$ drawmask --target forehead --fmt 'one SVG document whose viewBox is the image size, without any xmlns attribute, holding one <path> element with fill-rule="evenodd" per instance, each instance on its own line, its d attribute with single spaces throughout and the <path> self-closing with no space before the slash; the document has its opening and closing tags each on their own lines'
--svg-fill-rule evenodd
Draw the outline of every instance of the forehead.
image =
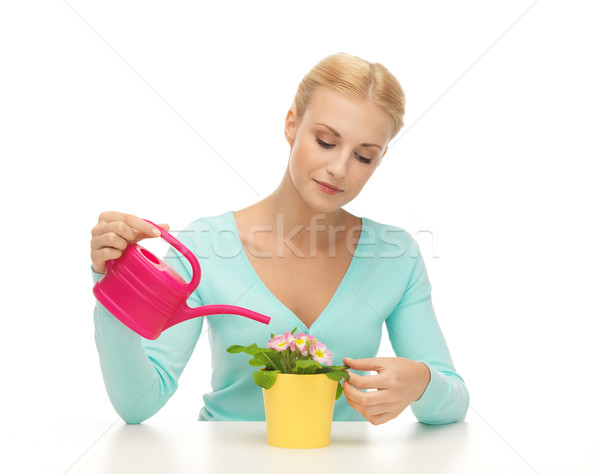
<svg viewBox="0 0 600 474">
<path fill-rule="evenodd" d="M 383 148 L 391 134 L 392 120 L 382 108 L 368 101 L 351 98 L 337 91 L 320 87 L 313 92 L 313 96 L 305 112 L 304 126 L 327 128 L 314 124 L 323 122 L 337 130 L 344 139 L 355 139 L 380 144 Z"/>
</svg>

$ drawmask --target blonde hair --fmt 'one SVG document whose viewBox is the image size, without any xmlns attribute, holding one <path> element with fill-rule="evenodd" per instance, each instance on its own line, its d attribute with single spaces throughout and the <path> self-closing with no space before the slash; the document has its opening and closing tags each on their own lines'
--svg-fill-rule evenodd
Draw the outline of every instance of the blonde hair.
<svg viewBox="0 0 600 474">
<path fill-rule="evenodd" d="M 316 88 L 321 86 L 330 88 L 353 98 L 367 100 L 383 108 L 391 118 L 393 122 L 391 141 L 404 125 L 403 119 L 405 111 L 405 94 L 398 80 L 389 70 L 379 63 L 373 63 L 353 55 L 344 52 L 340 52 L 326 57 L 319 62 L 304 76 L 299 85 L 292 103 L 297 111 L 298 120 L 301 120 L 312 98 L 312 93 Z"/>
</svg>

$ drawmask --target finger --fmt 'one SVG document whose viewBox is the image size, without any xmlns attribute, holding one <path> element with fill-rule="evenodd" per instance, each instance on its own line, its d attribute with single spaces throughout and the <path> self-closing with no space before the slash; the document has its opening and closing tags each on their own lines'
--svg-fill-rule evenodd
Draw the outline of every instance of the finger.
<svg viewBox="0 0 600 474">
<path fill-rule="evenodd" d="M 390 378 L 380 374 L 372 375 L 360 375 L 350 371 L 348 371 L 350 378 L 349 382 L 356 387 L 362 389 L 380 389 L 391 388 Z"/>
<path fill-rule="evenodd" d="M 98 220 L 99 223 L 103 222 L 124 221 L 126 217 L 128 214 L 120 212 L 112 211 L 105 211 L 100 213 Z"/>
<path fill-rule="evenodd" d="M 362 410 L 362 406 L 360 404 L 360 400 L 354 391 L 353 387 L 347 382 L 344 382 L 343 385 L 344 395 L 349 405 L 356 410 L 360 412 Z"/>
<path fill-rule="evenodd" d="M 366 418 L 367 418 L 372 406 L 382 405 L 376 401 L 373 404 L 371 394 L 375 394 L 376 392 L 365 393 L 353 387 L 348 383 L 344 383 L 344 393 L 346 397 L 348 404 L 354 409 L 360 413 Z"/>
<path fill-rule="evenodd" d="M 131 215 L 127 215 L 127 219 L 125 221 L 128 225 L 135 229 L 139 234 L 135 241 L 138 241 L 144 238 L 149 237 L 156 237 L 161 235 L 161 231 L 152 224 L 136 216 Z"/>
<path fill-rule="evenodd" d="M 122 251 L 126 249 L 130 242 L 124 238 L 120 235 L 114 232 L 107 232 L 91 240 L 91 247 L 92 251 L 101 249 L 107 247 L 117 249 Z"/>
<path fill-rule="evenodd" d="M 160 235 L 160 231 L 152 224 L 134 215 L 112 211 L 100 213 L 99 222 L 108 222 L 121 221 L 125 223 L 142 235 L 146 237 L 152 237 Z"/>
<path fill-rule="evenodd" d="M 377 415 L 370 415 L 368 419 L 369 422 L 374 425 L 379 425 L 391 420 L 392 419 L 396 418 L 398 415 L 388 411 Z"/>
<path fill-rule="evenodd" d="M 363 406 L 369 406 L 384 403 L 389 403 L 395 401 L 394 394 L 388 390 L 373 390 L 365 392 L 345 381 L 343 388 L 348 389 L 347 396 L 351 398 L 356 404 Z"/>
<path fill-rule="evenodd" d="M 375 418 L 379 418 L 387 416 L 391 416 L 394 410 L 397 410 L 398 406 L 389 402 L 386 402 L 365 406 L 362 411 L 363 416 L 368 417 L 371 419 Z"/>
<path fill-rule="evenodd" d="M 348 401 L 353 403 L 354 405 L 362 407 L 366 402 L 366 396 L 365 398 L 366 393 L 355 387 L 348 382 L 344 382 L 343 387 L 345 395 Z"/>
<path fill-rule="evenodd" d="M 104 248 L 97 250 L 91 252 L 91 256 L 94 267 L 98 273 L 104 273 L 106 267 L 105 266 L 106 261 L 119 258 L 123 253 L 121 250 L 110 247 L 104 247 Z"/>
<path fill-rule="evenodd" d="M 117 235 L 129 242 L 133 242 L 139 235 L 136 231 L 123 221 L 113 221 L 111 222 L 106 222 L 100 223 L 93 228 L 92 232 L 93 238 L 99 238 L 107 234 L 112 233 Z"/>
<path fill-rule="evenodd" d="M 351 359 L 347 357 L 343 357 L 343 362 L 351 368 L 356 370 L 369 371 L 381 371 L 385 366 L 386 360 L 391 358 L 379 357 L 371 358 L 355 359 Z"/>
</svg>

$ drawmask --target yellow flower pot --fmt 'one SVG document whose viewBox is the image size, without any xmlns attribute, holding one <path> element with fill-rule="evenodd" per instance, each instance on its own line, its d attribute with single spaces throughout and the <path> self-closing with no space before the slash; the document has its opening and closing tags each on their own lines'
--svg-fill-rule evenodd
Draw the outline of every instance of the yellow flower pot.
<svg viewBox="0 0 600 474">
<path fill-rule="evenodd" d="M 269 389 L 262 388 L 264 402 L 268 445 L 285 448 L 316 448 L 325 447 L 330 444 L 335 397 L 338 382 L 329 378 L 324 374 L 288 374 L 278 373 L 275 384 Z"/>
</svg>

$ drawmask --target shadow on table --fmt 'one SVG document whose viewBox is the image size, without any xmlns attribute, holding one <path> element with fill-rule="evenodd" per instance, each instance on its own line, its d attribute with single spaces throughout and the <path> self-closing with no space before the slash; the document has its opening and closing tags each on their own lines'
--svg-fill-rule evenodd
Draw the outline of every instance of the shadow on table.
<svg viewBox="0 0 600 474">
<path fill-rule="evenodd" d="M 331 443 L 328 447 L 307 449 L 293 449 L 281 448 L 268 445 L 267 439 L 266 426 L 264 422 L 246 422 L 247 428 L 233 433 L 230 426 L 216 422 L 211 424 L 210 431 L 208 455 L 212 458 L 212 465 L 216 465 L 220 459 L 222 465 L 226 464 L 231 470 L 242 469 L 246 472 L 260 472 L 266 474 L 279 474 L 289 466 L 294 468 L 311 469 L 310 465 L 319 472 L 339 472 L 340 467 L 345 465 L 352 468 L 351 472 L 367 472 L 368 465 L 360 457 L 347 463 L 341 453 L 356 451 L 358 446 L 365 444 L 368 428 L 364 423 L 353 423 L 346 428 L 342 423 L 334 424 L 332 431 Z M 252 467 L 247 464 L 247 459 L 252 459 Z M 232 456 L 232 448 L 236 455 Z"/>
<path fill-rule="evenodd" d="M 232 432 L 231 427 L 217 423 L 211 424 L 208 450 L 206 454 L 211 460 L 210 465 L 226 465 L 232 469 L 250 469 L 246 460 L 251 459 L 261 467 L 261 472 L 266 474 L 275 473 L 280 474 L 284 466 L 319 466 L 319 472 L 337 472 L 347 468 L 349 472 L 366 472 L 423 473 L 432 474 L 449 472 L 448 468 L 463 461 L 466 451 L 469 428 L 467 423 L 457 423 L 436 426 L 419 423 L 401 423 L 383 428 L 365 423 L 335 423 L 332 429 L 331 444 L 325 448 L 305 449 L 285 449 L 268 445 L 265 424 L 261 422 L 252 423 L 252 428 Z"/>
<path fill-rule="evenodd" d="M 195 424 L 170 427 L 164 424 L 159 427 L 144 424 L 118 426 L 107 440 L 107 448 L 98 450 L 100 456 L 94 456 L 92 451 L 78 472 L 85 472 L 88 461 L 93 463 L 97 472 L 119 473 L 124 472 L 184 472 L 192 466 L 203 467 L 214 472 L 257 472 L 257 466 L 263 474 L 280 473 L 285 466 L 318 466 L 320 472 L 338 472 L 343 469 L 353 472 L 363 472 L 429 474 L 456 472 L 459 466 L 467 464 L 469 425 L 465 422 L 439 426 L 391 421 L 389 425 L 374 426 L 367 423 L 335 423 L 332 428 L 331 444 L 325 448 L 305 449 L 285 449 L 268 445 L 265 422 L 246 422 L 238 427 L 229 423 L 209 422 L 208 431 Z"/>
</svg>

